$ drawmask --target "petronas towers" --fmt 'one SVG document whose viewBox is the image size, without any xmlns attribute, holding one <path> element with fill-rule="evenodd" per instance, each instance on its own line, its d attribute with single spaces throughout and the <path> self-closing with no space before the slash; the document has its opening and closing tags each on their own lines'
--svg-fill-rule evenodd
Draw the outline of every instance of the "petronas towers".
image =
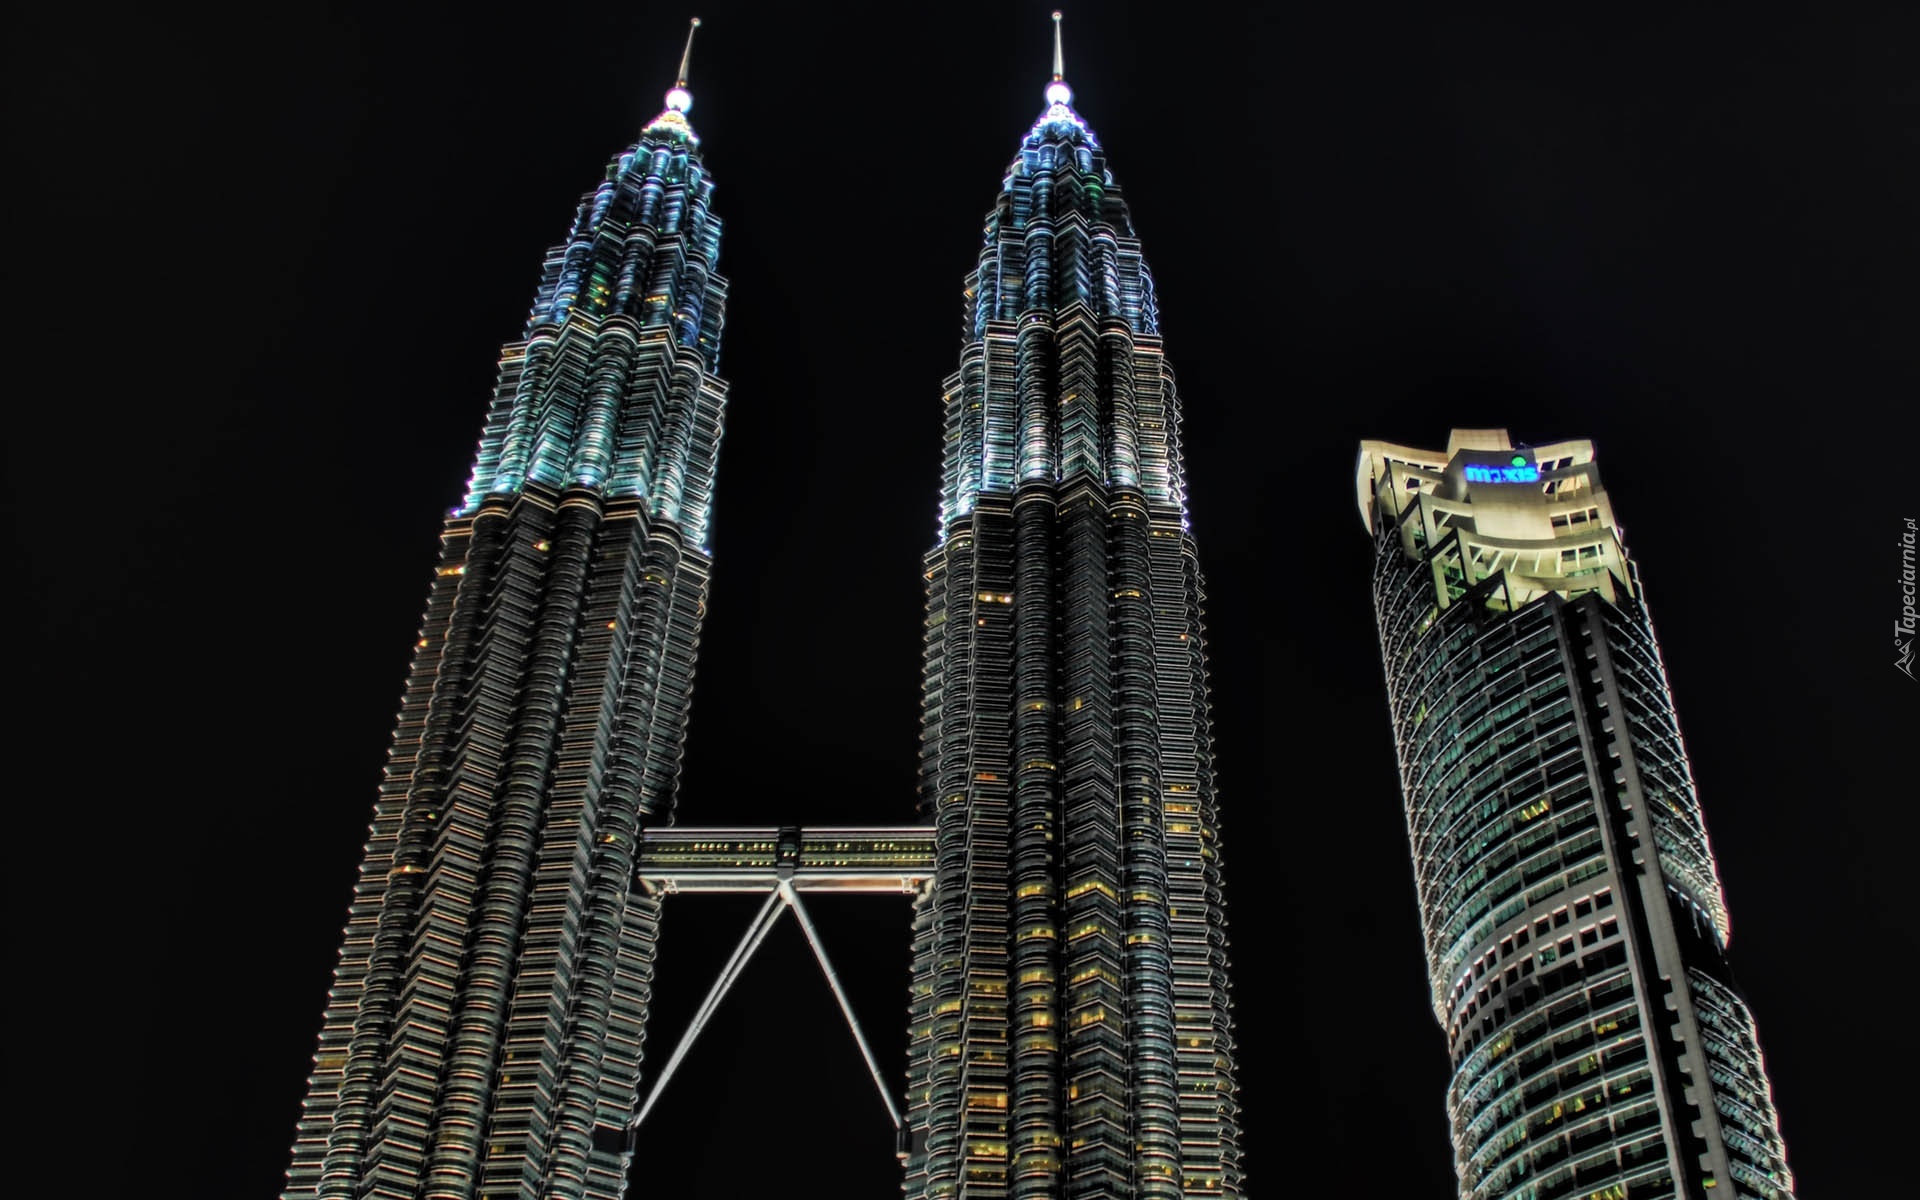
<svg viewBox="0 0 1920 1200">
<path fill-rule="evenodd" d="M 291 1197 L 619 1197 L 633 1162 L 663 893 L 657 873 L 720 863 L 795 907 L 813 861 L 846 873 L 879 864 L 916 888 L 902 1164 L 909 1197 L 1163 1197 L 1241 1194 L 1241 1175 L 1221 875 L 1196 552 L 1185 518 L 1177 393 L 1161 351 L 1157 297 L 1104 153 L 1062 81 L 1056 13 L 1054 82 L 1007 175 L 972 276 L 960 369 L 947 382 L 940 526 L 928 557 L 919 825 L 835 839 L 737 830 L 667 845 L 709 577 L 707 530 L 727 389 L 717 372 L 726 298 L 712 188 L 691 123 L 686 59 L 665 108 L 613 162 L 547 260 L 523 337 L 504 348 L 468 494 L 450 515 L 328 1005 L 285 1195 Z"/>
</svg>

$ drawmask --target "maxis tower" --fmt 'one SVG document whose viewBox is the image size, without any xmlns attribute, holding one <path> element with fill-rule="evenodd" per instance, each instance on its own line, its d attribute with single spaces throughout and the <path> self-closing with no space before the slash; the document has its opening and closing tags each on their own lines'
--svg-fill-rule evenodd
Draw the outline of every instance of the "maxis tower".
<svg viewBox="0 0 1920 1200">
<path fill-rule="evenodd" d="M 1056 13 L 1054 82 L 1005 179 L 968 287 L 960 370 L 947 381 L 938 543 L 924 561 L 927 596 L 919 824 L 884 827 L 684 828 L 671 819 L 708 578 L 706 535 L 726 387 L 715 373 L 726 287 L 714 271 L 721 238 L 683 84 L 583 203 L 568 238 L 550 253 L 524 337 L 506 347 L 468 498 L 452 512 L 354 902 L 289 1175 L 287 1198 L 618 1197 L 645 1165 L 646 1115 L 776 920 L 791 910 L 820 960 L 892 1120 L 912 1200 L 1240 1196 L 1242 1179 L 1199 570 L 1186 516 L 1177 395 L 1162 353 L 1155 290 L 1103 152 L 1062 81 Z M 802 896 L 818 890 L 914 898 L 905 1111 L 830 968 Z M 764 894 L 765 902 L 672 1053 L 641 1068 L 664 898 L 726 891 Z"/>
<path fill-rule="evenodd" d="M 1503 430 L 1455 430 L 1444 452 L 1363 442 L 1356 477 L 1360 513 L 1376 543 L 1373 590 L 1436 1016 L 1447 1035 L 1454 1071 L 1447 1102 L 1462 1200 L 1792 1199 L 1792 1183 L 1753 1020 L 1728 971 L 1729 918 L 1645 598 L 1588 441 L 1515 446 Z"/>
</svg>

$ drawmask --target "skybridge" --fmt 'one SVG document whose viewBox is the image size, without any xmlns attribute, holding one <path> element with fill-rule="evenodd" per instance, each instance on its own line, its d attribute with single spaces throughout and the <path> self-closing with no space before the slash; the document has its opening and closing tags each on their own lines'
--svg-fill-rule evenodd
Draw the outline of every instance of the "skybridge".
<svg viewBox="0 0 1920 1200">
<path fill-rule="evenodd" d="M 638 1129 L 697 1038 L 784 910 L 792 910 L 846 1019 L 893 1124 L 900 1152 L 905 1153 L 908 1135 L 903 1119 L 801 898 L 801 893 L 884 894 L 915 896 L 934 876 L 935 856 L 932 825 L 870 827 L 672 827 L 642 831 L 636 881 L 647 894 L 660 897 L 694 893 L 765 893 L 765 900 L 629 1124 L 630 1132 Z"/>
</svg>

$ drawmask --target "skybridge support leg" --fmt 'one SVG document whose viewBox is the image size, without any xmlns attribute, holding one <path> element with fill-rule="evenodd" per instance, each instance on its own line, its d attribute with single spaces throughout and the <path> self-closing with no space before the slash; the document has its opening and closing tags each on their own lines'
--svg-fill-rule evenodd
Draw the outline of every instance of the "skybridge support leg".
<svg viewBox="0 0 1920 1200">
<path fill-rule="evenodd" d="M 779 886 L 780 893 L 794 912 L 850 1028 L 896 1131 L 903 1129 L 903 1120 L 887 1088 L 880 1070 L 846 995 L 828 959 L 824 947 L 791 882 L 783 879 Z"/>
<path fill-rule="evenodd" d="M 770 893 L 688 1027 L 629 1126 L 635 1130 L 643 1122 L 703 1028 L 779 917 L 783 898 L 782 889 Z"/>
</svg>

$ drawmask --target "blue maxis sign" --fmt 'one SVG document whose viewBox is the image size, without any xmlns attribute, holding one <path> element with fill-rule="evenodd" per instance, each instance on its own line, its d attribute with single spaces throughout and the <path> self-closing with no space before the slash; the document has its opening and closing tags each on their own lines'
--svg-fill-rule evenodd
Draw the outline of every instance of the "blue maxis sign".
<svg viewBox="0 0 1920 1200">
<path fill-rule="evenodd" d="M 1539 481 L 1540 475 L 1538 468 L 1522 456 L 1516 455 L 1509 465 L 1468 465 L 1464 468 L 1465 478 L 1468 483 L 1533 483 Z"/>
</svg>

